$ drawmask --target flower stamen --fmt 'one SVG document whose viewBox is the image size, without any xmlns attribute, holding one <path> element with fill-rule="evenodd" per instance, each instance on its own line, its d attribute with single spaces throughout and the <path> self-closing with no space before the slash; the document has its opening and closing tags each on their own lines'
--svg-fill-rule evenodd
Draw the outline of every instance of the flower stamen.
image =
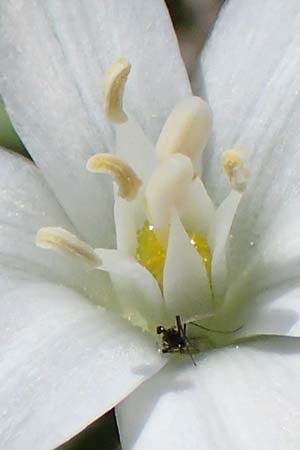
<svg viewBox="0 0 300 450">
<path fill-rule="evenodd" d="M 204 149 L 208 141 L 210 135 L 212 123 L 211 111 L 207 103 L 199 97 L 191 96 L 180 101 L 175 107 L 169 116 L 161 132 L 156 146 L 156 150 L 159 160 L 164 160 L 174 153 L 181 153 L 193 159 L 199 156 Z"/>
<path fill-rule="evenodd" d="M 90 265 L 94 266 L 98 266 L 102 264 L 100 259 L 95 252 L 93 248 L 86 243 L 77 238 L 75 235 L 64 229 L 60 227 L 46 227 L 39 229 L 36 235 L 36 245 L 41 248 L 45 249 L 49 249 L 59 251 L 67 255 L 72 256 L 78 257 L 82 259 Z"/>
<path fill-rule="evenodd" d="M 148 183 L 145 194 L 146 198 L 146 207 L 149 218 L 149 222 L 157 228 L 163 228 L 169 225 L 172 212 L 176 208 L 180 208 L 184 200 L 188 188 L 193 179 L 194 173 L 192 162 L 188 157 L 181 154 L 176 154 L 171 156 L 159 165 L 152 175 Z"/>
<path fill-rule="evenodd" d="M 106 153 L 100 153 L 91 157 L 88 161 L 86 166 L 88 171 L 95 173 L 106 173 L 112 176 L 114 180 L 118 185 L 119 189 L 118 191 L 118 195 L 128 201 L 130 201 L 135 198 L 142 183 L 132 168 L 125 162 L 121 159 L 114 155 Z"/>
<path fill-rule="evenodd" d="M 104 78 L 103 87 L 104 105 L 105 113 L 107 117 L 111 122 L 120 124 L 126 122 L 128 118 L 126 114 L 123 110 L 123 97 L 125 85 L 131 66 L 127 59 L 123 58 L 120 58 L 110 65 L 105 74 Z"/>
<path fill-rule="evenodd" d="M 233 189 L 239 192 L 243 192 L 247 185 L 247 180 L 249 177 L 249 170 L 245 166 L 244 161 L 244 157 L 241 151 L 235 149 L 231 149 L 224 152 L 222 156 L 222 163 L 224 171 L 229 183 Z"/>
</svg>

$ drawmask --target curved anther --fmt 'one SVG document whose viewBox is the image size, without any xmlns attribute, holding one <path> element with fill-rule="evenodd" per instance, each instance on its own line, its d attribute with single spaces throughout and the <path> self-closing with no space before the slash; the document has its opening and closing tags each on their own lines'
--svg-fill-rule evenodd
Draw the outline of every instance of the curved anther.
<svg viewBox="0 0 300 450">
<path fill-rule="evenodd" d="M 127 120 L 127 116 L 123 110 L 123 96 L 125 84 L 127 80 L 128 75 L 130 71 L 131 66 L 126 58 L 120 58 L 110 65 L 105 74 L 104 79 L 103 85 L 104 107 L 106 115 L 109 120 L 114 123 L 122 123 Z"/>
<path fill-rule="evenodd" d="M 233 189 L 239 192 L 243 192 L 247 185 L 247 181 L 249 177 L 249 170 L 245 167 L 244 160 L 244 156 L 242 151 L 234 149 L 226 150 L 222 155 L 222 163 L 224 171 L 229 183 Z"/>
<path fill-rule="evenodd" d="M 39 229 L 36 235 L 36 245 L 41 248 L 54 250 L 59 251 L 70 256 L 78 257 L 82 259 L 87 263 L 93 266 L 100 266 L 102 263 L 100 259 L 97 255 L 93 248 L 86 243 L 77 238 L 75 235 L 64 229 L 60 227 L 46 227 Z"/>
<path fill-rule="evenodd" d="M 160 134 L 156 147 L 156 151 L 159 159 L 163 160 L 167 158 L 172 154 L 177 153 L 181 153 L 193 159 L 197 158 L 204 149 L 207 144 L 210 135 L 212 123 L 212 116 L 211 111 L 207 103 L 199 97 L 191 96 L 180 101 L 175 107 L 168 118 Z"/>
<path fill-rule="evenodd" d="M 121 159 L 114 155 L 106 153 L 100 153 L 93 156 L 88 160 L 87 164 L 87 168 L 90 172 L 99 173 L 106 173 L 112 176 L 115 182 L 118 184 L 119 188 L 118 195 L 128 201 L 132 200 L 135 198 L 142 183 L 132 168 L 126 163 Z"/>
</svg>

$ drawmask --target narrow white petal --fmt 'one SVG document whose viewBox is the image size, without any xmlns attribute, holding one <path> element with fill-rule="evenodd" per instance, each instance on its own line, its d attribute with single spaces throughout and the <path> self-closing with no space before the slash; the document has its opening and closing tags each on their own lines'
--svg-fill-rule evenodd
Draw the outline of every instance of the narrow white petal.
<svg viewBox="0 0 300 450">
<path fill-rule="evenodd" d="M 118 423 L 123 450 L 151 450 L 155 448 L 178 450 L 186 449 L 225 450 L 278 450 L 297 449 L 300 445 L 300 364 L 299 341 L 286 339 L 269 340 L 251 345 L 222 349 L 198 357 L 196 368 L 189 360 L 170 365 L 139 388 L 117 408 Z"/>
<path fill-rule="evenodd" d="M 227 287 L 228 277 L 227 248 L 230 242 L 230 233 L 233 220 L 235 214 L 241 198 L 241 194 L 236 191 L 231 191 L 231 192 L 220 205 L 216 211 L 213 223 L 211 225 L 209 232 L 209 242 L 212 253 L 212 261 L 211 266 L 212 282 L 214 294 L 216 301 L 221 300 Z"/>
<path fill-rule="evenodd" d="M 111 185 L 102 178 L 92 178 L 85 170 L 85 163 L 91 155 L 102 148 L 111 148 L 114 140 L 112 127 L 105 119 L 101 97 L 101 83 L 104 72 L 115 59 L 124 56 L 132 63 L 132 72 L 126 88 L 124 100 L 125 110 L 137 118 L 150 137 L 157 137 L 164 121 L 177 100 L 191 93 L 189 83 L 166 8 L 161 0 L 154 0 L 150 2 L 109 0 L 77 0 L 66 2 L 47 0 L 42 2 L 9 0 L 1 3 L 0 12 L 1 24 L 0 63 L 1 67 L 0 92 L 17 131 L 36 162 L 43 170 L 51 187 L 83 236 L 90 244 L 107 245 L 113 242 Z"/>
<path fill-rule="evenodd" d="M 192 181 L 194 172 L 191 159 L 181 153 L 177 153 L 160 163 L 154 172 L 153 172 L 145 191 L 146 208 L 149 218 L 149 222 L 157 228 L 163 228 L 169 225 L 173 211 L 183 207 L 188 190 Z"/>
<path fill-rule="evenodd" d="M 163 280 L 163 288 L 168 312 L 168 316 L 173 318 L 177 315 L 181 315 L 184 320 L 197 315 L 210 313 L 212 308 L 211 294 L 207 272 L 203 261 L 201 257 L 190 242 L 190 240 L 183 227 L 178 217 L 175 214 L 170 227 L 169 238 Z"/>
<path fill-rule="evenodd" d="M 124 316 L 141 326 L 150 327 L 152 332 L 161 321 L 164 313 L 164 300 L 157 282 L 151 274 L 132 257 L 120 252 L 116 250 L 98 249 L 95 251 L 100 257 L 103 264 L 98 268 L 110 273 L 120 306 Z"/>
<path fill-rule="evenodd" d="M 136 228 L 134 213 L 134 206 L 132 203 L 128 202 L 117 196 L 116 196 L 115 200 L 114 209 L 114 214 L 116 231 L 117 245 L 118 250 L 128 255 L 135 256 L 136 248 L 137 245 Z"/>
<path fill-rule="evenodd" d="M 127 323 L 98 307 L 90 305 L 87 300 L 70 290 L 62 287 L 49 284 L 33 284 L 12 292 L 1 298 L 0 310 L 1 336 L 0 352 L 1 356 L 0 418 L 1 445 L 3 449 L 17 450 L 24 448 L 34 450 L 47 450 L 59 445 L 117 404 L 141 383 L 158 370 L 165 363 L 155 348 L 155 342 L 133 328 Z"/>
<path fill-rule="evenodd" d="M 241 147 L 250 155 L 250 171 L 262 162 L 262 156 L 264 152 L 270 153 L 270 158 L 278 161 L 281 148 L 286 159 L 293 158 L 300 160 L 296 153 L 299 148 L 298 126 L 300 117 L 299 67 L 300 63 L 300 36 L 298 32 L 300 25 L 300 4 L 298 0 L 283 2 L 279 0 L 232 0 L 226 2 L 207 44 L 199 65 L 198 89 L 212 108 L 214 121 L 211 145 L 207 150 L 205 161 L 205 181 L 213 198 L 220 202 L 226 195 L 229 189 L 221 175 L 220 153 L 228 148 Z"/>
<path fill-rule="evenodd" d="M 210 225 L 214 219 L 215 212 L 215 208 L 211 199 L 209 196 L 203 183 L 198 176 L 190 185 L 187 192 L 184 203 L 180 212 L 180 217 L 186 229 L 197 233 L 206 236 Z"/>
<path fill-rule="evenodd" d="M 157 163 L 154 146 L 147 137 L 137 121 L 130 119 L 122 125 L 116 127 L 116 154 L 130 165 L 142 180 L 144 184 L 147 182 Z"/>
</svg>

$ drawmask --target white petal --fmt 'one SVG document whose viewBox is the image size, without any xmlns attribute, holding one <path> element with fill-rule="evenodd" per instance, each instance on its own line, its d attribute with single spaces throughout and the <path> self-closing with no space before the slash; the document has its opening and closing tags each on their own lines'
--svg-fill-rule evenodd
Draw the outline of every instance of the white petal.
<svg viewBox="0 0 300 450">
<path fill-rule="evenodd" d="M 279 1 L 252 2 L 232 0 L 224 9 L 202 61 L 208 100 L 214 112 L 215 133 L 213 140 L 216 150 L 208 163 L 206 177 L 210 189 L 215 185 L 214 195 L 220 200 L 224 195 L 223 183 L 215 181 L 220 179 L 217 150 L 234 146 L 244 148 L 249 155 L 250 182 L 237 211 L 237 216 L 233 223 L 232 236 L 228 261 L 232 286 L 227 299 L 252 298 L 262 291 L 287 280 L 299 277 L 300 273 L 299 257 L 300 253 L 299 214 L 300 209 L 299 182 L 299 164 L 300 156 L 299 133 L 300 110 L 299 75 L 300 56 L 298 50 L 300 43 L 299 29 L 300 23 L 300 5 L 297 0 L 289 2 L 288 6 Z M 243 39 L 237 39 L 237 35 L 243 35 Z"/>
<path fill-rule="evenodd" d="M 299 140 L 296 126 L 300 118 L 300 93 L 298 88 L 300 77 L 299 67 L 300 61 L 299 47 L 300 43 L 300 36 L 298 32 L 300 24 L 300 4 L 298 0 L 292 0 L 287 3 L 279 0 L 251 0 L 230 0 L 224 7 L 215 26 L 202 57 L 199 69 L 198 85 L 201 84 L 201 92 L 207 100 L 213 111 L 214 124 L 211 145 L 206 154 L 205 181 L 213 198 L 220 202 L 226 195 L 228 188 L 222 174 L 222 169 L 219 160 L 222 151 L 232 147 L 242 147 L 251 155 L 250 166 L 251 170 L 262 161 L 262 154 L 269 151 L 272 155 L 272 159 L 278 159 L 279 148 L 284 148 L 285 158 L 292 157 L 299 160 L 292 146 L 299 150 Z"/>
<path fill-rule="evenodd" d="M 151 450 L 155 448 L 178 450 L 186 449 L 193 450 L 214 450 L 218 449 L 227 450 L 283 450 L 300 448 L 300 363 L 299 340 L 275 339 L 251 345 L 222 349 L 200 356 L 197 360 L 197 368 L 188 360 L 170 365 L 139 388 L 117 408 L 118 421 L 123 450 Z"/>
<path fill-rule="evenodd" d="M 113 240 L 112 213 L 112 201 L 110 185 L 101 177 L 93 177 L 85 172 L 85 163 L 92 154 L 113 145 L 113 130 L 104 118 L 101 102 L 101 81 L 104 72 L 112 61 L 121 56 L 126 56 L 133 65 L 124 100 L 125 108 L 136 117 L 150 136 L 157 136 L 165 119 L 177 100 L 190 93 L 189 82 L 182 62 L 166 8 L 160 0 L 145 3 L 135 0 L 129 2 L 109 1 L 99 3 L 98 0 L 65 2 L 48 0 L 43 2 L 10 0 L 0 4 L 1 27 L 0 64 L 3 70 L 0 79 L 0 92 L 6 104 L 7 109 L 18 133 L 38 165 L 42 168 L 48 181 L 76 226 L 91 244 L 110 245 Z"/>
<path fill-rule="evenodd" d="M 261 176 L 244 195 L 240 203 L 231 231 L 230 247 L 228 254 L 229 278 L 230 290 L 228 294 L 228 301 L 233 301 L 242 295 L 247 299 L 251 299 L 264 290 L 299 278 L 300 272 L 300 201 L 299 178 L 296 160 L 289 160 L 282 154 L 280 161 L 271 161 L 271 153 L 266 161 L 266 170 L 261 172 Z M 295 147 L 292 147 L 296 159 L 298 149 L 295 141 Z M 286 153 L 287 149 L 282 149 L 282 153 Z"/>
<path fill-rule="evenodd" d="M 81 290 L 90 289 L 88 294 L 92 295 L 93 283 L 98 281 L 98 293 L 94 291 L 97 297 L 100 290 L 103 294 L 105 278 L 89 273 L 84 265 L 58 255 L 37 248 L 35 244 L 35 237 L 38 229 L 44 226 L 63 226 L 71 232 L 73 228 L 62 209 L 47 186 L 41 172 L 29 160 L 0 148 L 0 287 L 1 294 L 15 287 L 20 281 L 45 280 L 66 284 Z"/>
<path fill-rule="evenodd" d="M 204 315 L 211 312 L 212 308 L 212 303 L 211 294 L 207 272 L 203 261 L 201 257 L 190 242 L 190 240 L 183 227 L 177 215 L 175 215 L 171 223 L 169 237 L 163 280 L 164 297 L 166 301 L 168 316 L 174 318 L 175 315 L 181 315 L 184 321 L 196 315 Z"/>
<path fill-rule="evenodd" d="M 36 233 L 42 226 L 62 226 L 73 232 L 73 227 L 47 185 L 40 171 L 27 159 L 1 149 L 0 156 L 0 261 L 1 268 L 0 275 L 0 289 L 1 293 L 16 287 L 22 281 L 44 280 L 53 281 L 72 287 L 86 294 L 97 303 L 101 303 L 111 296 L 111 283 L 107 276 L 96 271 L 91 271 L 82 263 L 48 251 L 37 248 L 35 244 Z"/>
<path fill-rule="evenodd" d="M 157 282 L 150 272 L 142 266 L 132 257 L 115 250 L 97 249 L 96 251 L 104 264 L 98 268 L 110 273 L 123 314 L 129 319 L 138 324 L 147 328 L 149 325 L 153 330 L 161 322 L 163 317 L 165 304 L 159 287 Z"/>
<path fill-rule="evenodd" d="M 25 447 L 32 450 L 45 450 L 56 447 L 110 409 L 162 366 L 164 361 L 156 350 L 155 342 L 131 327 L 127 323 L 98 307 L 90 305 L 87 300 L 70 290 L 62 287 L 44 283 L 31 285 L 12 292 L 1 298 L 1 358 L 0 417 L 1 442 L 4 449 L 17 450 Z"/>
</svg>

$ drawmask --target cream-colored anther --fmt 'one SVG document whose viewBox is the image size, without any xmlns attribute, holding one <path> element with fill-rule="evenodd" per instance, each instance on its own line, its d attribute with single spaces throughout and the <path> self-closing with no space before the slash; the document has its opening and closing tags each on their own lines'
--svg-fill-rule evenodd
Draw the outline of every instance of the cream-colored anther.
<svg viewBox="0 0 300 450">
<path fill-rule="evenodd" d="M 98 266 L 102 264 L 100 259 L 95 252 L 94 249 L 84 242 L 79 239 L 74 235 L 68 231 L 62 228 L 58 227 L 45 227 L 38 230 L 36 237 L 36 245 L 41 248 L 54 250 L 59 251 L 70 256 L 78 257 L 82 259 L 87 263 L 93 266 Z"/>
<path fill-rule="evenodd" d="M 176 154 L 171 156 L 160 164 L 153 173 L 148 183 L 145 194 L 146 202 L 146 209 L 149 220 L 156 228 L 162 228 L 169 225 L 172 212 L 175 208 L 180 209 L 183 202 L 189 186 L 192 181 L 194 174 L 192 162 L 189 158 L 181 154 Z"/>
<path fill-rule="evenodd" d="M 111 122 L 116 123 L 122 123 L 127 120 L 127 116 L 123 110 L 123 96 L 125 84 L 127 80 L 128 75 L 130 71 L 131 66 L 126 58 L 120 58 L 110 65 L 105 74 L 103 84 L 104 107 L 106 116 Z"/>
<path fill-rule="evenodd" d="M 249 170 L 245 167 L 244 160 L 244 156 L 242 150 L 233 149 L 225 151 L 222 155 L 222 163 L 224 171 L 230 185 L 231 185 L 232 189 L 241 192 L 245 189 L 247 184 L 247 180 L 249 177 Z"/>
<path fill-rule="evenodd" d="M 98 173 L 106 173 L 111 175 L 119 187 L 118 195 L 128 201 L 132 200 L 135 198 L 142 183 L 132 168 L 126 163 L 121 159 L 114 155 L 106 153 L 100 153 L 93 156 L 88 160 L 86 168 L 91 172 Z"/>
<path fill-rule="evenodd" d="M 212 116 L 211 111 L 207 103 L 199 97 L 191 96 L 180 101 L 175 107 L 168 118 L 161 132 L 156 146 L 156 150 L 159 160 L 163 160 L 167 158 L 172 154 L 177 153 L 181 153 L 194 159 L 201 154 L 207 144 L 210 135 L 212 123 Z"/>
</svg>

